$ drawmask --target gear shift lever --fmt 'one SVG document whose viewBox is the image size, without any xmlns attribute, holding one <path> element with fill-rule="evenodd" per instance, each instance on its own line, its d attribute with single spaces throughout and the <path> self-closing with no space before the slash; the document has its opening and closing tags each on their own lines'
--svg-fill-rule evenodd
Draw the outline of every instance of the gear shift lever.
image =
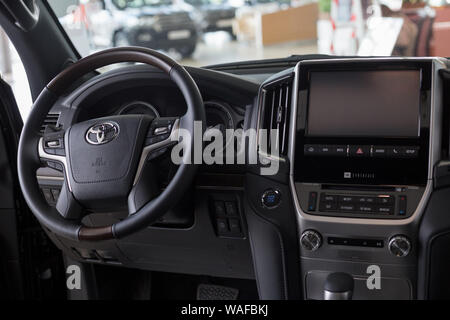
<svg viewBox="0 0 450 320">
<path fill-rule="evenodd" d="M 346 273 L 336 272 L 337 273 L 332 273 L 328 275 L 325 281 L 324 290 L 324 300 L 351 300 L 353 292 L 354 286 L 354 280 L 352 276 Z"/>
</svg>

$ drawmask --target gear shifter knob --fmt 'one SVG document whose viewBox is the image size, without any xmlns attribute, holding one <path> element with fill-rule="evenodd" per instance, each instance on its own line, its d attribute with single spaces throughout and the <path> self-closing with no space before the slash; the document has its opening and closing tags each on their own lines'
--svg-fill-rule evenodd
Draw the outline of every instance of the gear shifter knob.
<svg viewBox="0 0 450 320">
<path fill-rule="evenodd" d="M 354 286 L 354 280 L 352 276 L 346 273 L 336 272 L 337 273 L 332 273 L 328 275 L 325 281 L 324 290 L 324 300 L 351 300 L 353 292 Z"/>
</svg>

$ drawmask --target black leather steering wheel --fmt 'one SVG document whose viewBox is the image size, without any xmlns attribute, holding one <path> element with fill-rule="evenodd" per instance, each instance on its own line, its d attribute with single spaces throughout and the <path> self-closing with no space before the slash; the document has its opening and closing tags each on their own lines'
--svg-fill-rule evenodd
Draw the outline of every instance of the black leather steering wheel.
<svg viewBox="0 0 450 320">
<path fill-rule="evenodd" d="M 52 232 L 60 236 L 77 241 L 98 241 L 124 237 L 145 228 L 168 211 L 172 206 L 176 204 L 190 185 L 195 175 L 196 167 L 191 161 L 194 141 L 194 121 L 201 121 L 204 129 L 205 117 L 202 97 L 195 82 L 183 67 L 165 55 L 150 49 L 129 47 L 111 49 L 96 53 L 80 60 L 69 67 L 56 76 L 39 95 L 24 126 L 20 139 L 18 155 L 18 171 L 20 183 L 26 202 L 39 221 Z M 41 126 L 47 114 L 59 97 L 84 75 L 101 67 L 120 62 L 136 62 L 152 65 L 164 71 L 176 84 L 184 96 L 187 106 L 187 113 L 179 118 L 161 118 L 153 119 L 144 115 L 129 115 L 113 116 L 85 121 L 66 128 L 55 128 L 47 129 L 44 134 L 40 133 Z M 175 175 L 162 193 L 154 193 L 152 174 L 147 168 L 148 159 L 167 149 L 179 139 L 177 134 L 179 127 L 191 133 L 188 139 L 183 135 L 184 145 L 183 162 L 179 166 Z M 41 194 L 36 175 L 36 170 L 41 167 L 43 162 L 61 168 L 65 176 L 64 183 L 56 207 L 49 206 Z M 82 220 L 87 211 L 100 212 L 110 210 L 121 206 L 128 207 L 129 214 L 127 218 L 113 225 L 101 227 L 90 227 L 83 225 Z"/>
</svg>

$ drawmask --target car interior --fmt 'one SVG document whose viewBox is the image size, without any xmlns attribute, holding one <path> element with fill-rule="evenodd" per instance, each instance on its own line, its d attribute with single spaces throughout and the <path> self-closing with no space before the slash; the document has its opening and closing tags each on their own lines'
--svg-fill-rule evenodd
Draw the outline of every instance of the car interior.
<svg viewBox="0 0 450 320">
<path fill-rule="evenodd" d="M 450 61 L 444 57 L 304 55 L 215 64 L 203 67 L 185 66 L 161 51 L 142 46 L 119 46 L 81 55 L 49 3 L 44 0 L 1 0 L 0 5 L 0 25 L 14 45 L 26 72 L 34 106 L 23 122 L 10 84 L 0 79 L 0 298 L 9 299 L 101 300 L 105 299 L 182 300 L 419 300 L 450 299 L 450 143 Z M 212 128 L 221 133 L 238 130 L 255 134 L 224 138 L 223 145 L 235 152 L 240 144 L 244 156 L 219 154 L 213 164 L 201 159 L 213 140 L 202 140 L 205 131 Z M 69 278 L 74 267 L 81 272 L 80 284 L 70 288 Z M 172 160 L 180 141 L 184 147 L 178 164 Z"/>
</svg>

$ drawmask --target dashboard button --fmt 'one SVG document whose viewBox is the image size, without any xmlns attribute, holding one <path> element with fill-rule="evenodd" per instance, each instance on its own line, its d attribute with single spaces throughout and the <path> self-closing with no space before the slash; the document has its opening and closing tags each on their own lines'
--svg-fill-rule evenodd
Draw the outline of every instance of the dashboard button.
<svg viewBox="0 0 450 320">
<path fill-rule="evenodd" d="M 337 204 L 335 203 L 320 203 L 319 208 L 320 211 L 335 211 L 337 208 Z"/>
<path fill-rule="evenodd" d="M 325 194 L 321 194 L 321 198 L 320 201 L 323 202 L 336 202 L 337 200 L 337 196 L 335 195 Z"/>
<path fill-rule="evenodd" d="M 341 156 L 346 157 L 347 155 L 347 146 L 345 145 L 335 145 L 337 146 L 333 146 L 333 155 L 337 156 Z"/>
<path fill-rule="evenodd" d="M 372 151 L 372 156 L 378 158 L 386 158 L 388 156 L 388 152 L 387 147 L 381 146 L 373 146 Z"/>
<path fill-rule="evenodd" d="M 354 212 L 355 210 L 355 206 L 352 204 L 339 204 L 338 206 L 338 210 L 341 211 L 350 212 Z"/>
<path fill-rule="evenodd" d="M 229 216 L 236 216 L 238 215 L 236 206 L 235 202 L 228 201 L 226 202 L 225 203 L 225 207 L 226 215 Z"/>
<path fill-rule="evenodd" d="M 214 207 L 215 215 L 218 216 L 225 216 L 226 214 L 225 207 L 223 201 L 215 201 L 214 203 Z"/>
<path fill-rule="evenodd" d="M 417 158 L 419 153 L 419 147 L 403 147 L 402 150 L 402 155 L 406 158 Z"/>
<path fill-rule="evenodd" d="M 238 219 L 229 219 L 229 225 L 231 234 L 232 233 L 237 234 L 241 233 L 241 231 L 240 224 Z"/>
<path fill-rule="evenodd" d="M 322 147 L 319 145 L 314 145 L 308 144 L 304 146 L 304 154 L 307 155 L 316 155 L 320 154 L 319 149 Z"/>
<path fill-rule="evenodd" d="M 262 194 L 261 199 L 261 200 L 263 207 L 271 209 L 276 207 L 280 204 L 281 200 L 281 195 L 280 191 L 272 189 L 268 189 Z"/>
<path fill-rule="evenodd" d="M 402 158 L 403 156 L 403 152 L 402 147 L 398 146 L 390 146 L 392 147 L 387 147 L 387 154 L 389 158 Z"/>
<path fill-rule="evenodd" d="M 314 211 L 316 210 L 317 198 L 317 192 L 310 192 L 309 194 L 308 207 L 308 211 Z"/>
<path fill-rule="evenodd" d="M 320 155 L 325 155 L 323 156 L 331 155 L 333 150 L 333 147 L 331 147 L 327 145 L 323 145 L 319 147 L 318 151 Z"/>
<path fill-rule="evenodd" d="M 361 204 L 371 204 L 375 203 L 375 197 L 365 196 L 359 196 L 358 198 L 357 196 L 355 202 Z"/>
<path fill-rule="evenodd" d="M 216 221 L 217 225 L 217 230 L 219 235 L 227 234 L 229 231 L 228 227 L 227 220 L 222 218 L 218 218 Z"/>
<path fill-rule="evenodd" d="M 394 213 L 393 207 L 389 206 L 379 206 L 378 208 L 377 206 L 376 213 L 381 214 L 388 214 L 390 215 Z"/>
<path fill-rule="evenodd" d="M 371 213 L 375 212 L 375 207 L 372 205 L 359 205 L 356 207 L 356 211 L 362 212 L 365 213 Z"/>
<path fill-rule="evenodd" d="M 404 215 L 406 214 L 407 204 L 407 199 L 405 195 L 401 195 L 399 196 L 398 213 L 400 215 Z"/>
<path fill-rule="evenodd" d="M 338 201 L 341 203 L 351 203 L 355 201 L 355 197 L 353 196 L 339 196 Z"/>
<path fill-rule="evenodd" d="M 380 204 L 387 205 L 393 205 L 395 202 L 395 198 L 392 196 L 380 196 L 376 198 L 376 202 Z"/>
<path fill-rule="evenodd" d="M 371 240 L 369 246 L 379 248 L 383 248 L 384 246 L 384 242 L 381 240 Z"/>
<path fill-rule="evenodd" d="M 371 147 L 366 145 L 353 145 L 349 146 L 349 153 L 350 157 L 370 157 L 370 153 Z"/>
</svg>

